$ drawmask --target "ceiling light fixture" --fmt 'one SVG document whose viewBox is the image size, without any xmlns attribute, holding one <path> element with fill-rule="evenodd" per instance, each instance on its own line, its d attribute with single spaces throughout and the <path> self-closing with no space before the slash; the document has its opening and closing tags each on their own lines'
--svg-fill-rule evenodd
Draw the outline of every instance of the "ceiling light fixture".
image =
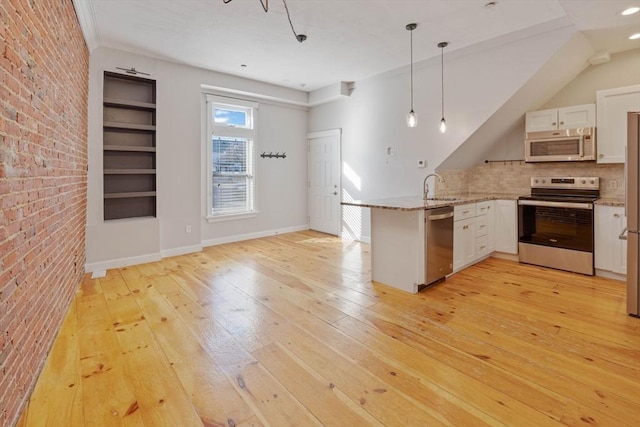
<svg viewBox="0 0 640 427">
<path fill-rule="evenodd" d="M 445 134 L 446 130 L 446 121 L 444 115 L 444 59 L 443 61 L 444 48 L 448 46 L 448 42 L 441 42 L 437 45 L 441 50 L 441 96 L 442 104 L 441 102 L 442 112 L 442 117 L 440 123 L 440 132 Z"/>
<path fill-rule="evenodd" d="M 632 35 L 628 38 L 631 40 L 633 40 L 640 39 L 640 33 L 636 33 Z"/>
<path fill-rule="evenodd" d="M 410 104 L 410 111 L 407 116 L 407 126 L 411 128 L 417 126 L 417 116 L 414 111 L 413 106 L 413 38 L 412 33 L 417 27 L 417 23 L 411 23 L 406 25 L 406 30 L 410 31 L 410 91 L 411 89 L 410 96 L 411 101 Z"/>
<path fill-rule="evenodd" d="M 634 14 L 640 11 L 640 7 L 632 7 L 625 9 L 621 14 L 621 15 L 626 16 Z"/>
<path fill-rule="evenodd" d="M 287 5 L 286 0 L 282 0 L 283 2 L 287 17 L 289 23 L 292 31 L 297 41 L 301 43 L 305 41 L 308 37 L 304 34 L 298 34 L 295 30 L 291 19 L 289 10 Z M 268 12 L 269 6 L 269 0 L 259 0 L 260 3 L 265 13 Z M 224 4 L 229 4 L 233 0 L 222 0 Z"/>
</svg>

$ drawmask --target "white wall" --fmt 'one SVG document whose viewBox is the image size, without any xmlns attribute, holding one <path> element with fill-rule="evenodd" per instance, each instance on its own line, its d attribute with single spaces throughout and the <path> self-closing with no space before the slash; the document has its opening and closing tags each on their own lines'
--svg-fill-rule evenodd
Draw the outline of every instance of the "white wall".
<svg viewBox="0 0 640 427">
<path fill-rule="evenodd" d="M 309 128 L 311 132 L 342 127 L 343 188 L 343 200 L 360 200 L 421 194 L 423 178 L 434 169 L 464 142 L 541 68 L 576 32 L 575 27 L 564 22 L 556 22 L 554 27 L 535 28 L 445 55 L 445 115 L 449 126 L 445 135 L 438 132 L 440 116 L 440 57 L 433 58 L 414 65 L 415 110 L 418 115 L 418 128 L 408 129 L 404 118 L 409 109 L 409 67 L 392 71 L 356 83 L 350 98 L 315 107 L 310 110 Z M 370 235 L 369 209 L 345 207 L 343 213 L 343 235 L 367 241 Z M 427 160 L 427 168 L 420 169 L 415 165 L 418 159 Z M 385 147 L 393 147 L 396 155 L 387 157 Z"/>
<path fill-rule="evenodd" d="M 306 155 L 307 110 L 287 103 L 306 104 L 308 93 L 106 48 L 97 48 L 90 57 L 89 106 L 89 158 L 87 236 L 87 271 L 115 267 L 197 250 L 203 245 L 307 227 L 306 177 L 307 159 Z M 118 72 L 115 67 L 132 68 L 149 73 L 157 82 L 157 218 L 108 221 L 103 223 L 102 204 L 102 91 L 104 70 Z M 287 159 L 263 159 L 257 156 L 257 206 L 260 212 L 256 218 L 209 224 L 204 218 L 206 201 L 202 134 L 203 106 L 203 85 L 227 88 L 231 90 L 259 94 L 259 135 L 255 152 L 278 151 L 287 153 Z M 185 232 L 186 225 L 191 225 L 192 233 Z"/>
<path fill-rule="evenodd" d="M 611 55 L 610 62 L 597 65 L 590 65 L 573 80 L 559 91 L 539 109 L 545 109 L 556 108 L 574 105 L 578 105 L 596 102 L 596 91 L 640 84 L 640 49 L 633 49 Z"/>
</svg>

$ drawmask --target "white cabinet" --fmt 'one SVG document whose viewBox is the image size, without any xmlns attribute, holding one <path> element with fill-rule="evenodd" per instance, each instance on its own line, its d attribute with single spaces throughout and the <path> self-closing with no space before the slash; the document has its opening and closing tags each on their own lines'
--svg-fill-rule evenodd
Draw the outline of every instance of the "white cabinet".
<svg viewBox="0 0 640 427">
<path fill-rule="evenodd" d="M 475 258 L 476 239 L 475 218 L 470 218 L 454 221 L 454 271 L 457 271 L 469 264 L 474 262 Z"/>
<path fill-rule="evenodd" d="M 494 209 L 494 201 L 478 202 L 476 206 L 477 218 L 477 238 L 479 239 L 485 236 L 486 245 L 480 243 L 478 256 L 482 256 L 490 254 L 494 249 Z"/>
<path fill-rule="evenodd" d="M 511 254 L 518 254 L 517 215 L 517 202 L 514 200 L 496 200 L 494 203 L 494 222 L 497 226 L 494 233 L 494 250 L 500 252 Z"/>
<path fill-rule="evenodd" d="M 595 104 L 587 104 L 583 105 L 573 106 L 554 109 L 535 111 L 526 113 L 526 132 L 547 131 L 553 130 L 579 128 L 596 126 L 596 108 Z"/>
<path fill-rule="evenodd" d="M 596 205 L 594 214 L 595 220 L 595 232 L 594 241 L 595 251 L 594 258 L 595 268 L 601 270 L 616 273 L 622 275 L 626 275 L 626 256 L 627 244 L 626 240 L 620 240 L 619 237 L 626 225 L 626 220 L 623 207 L 616 207 Z"/>
<path fill-rule="evenodd" d="M 490 255 L 493 250 L 494 208 L 494 201 L 486 201 L 484 202 L 473 203 L 454 207 L 454 271 L 457 271 L 476 262 L 482 258 Z"/>
<path fill-rule="evenodd" d="M 596 92 L 597 105 L 597 160 L 598 163 L 625 163 L 625 149 L 627 138 L 627 112 L 632 111 L 640 111 L 640 85 L 634 85 L 615 89 L 601 90 Z"/>
</svg>

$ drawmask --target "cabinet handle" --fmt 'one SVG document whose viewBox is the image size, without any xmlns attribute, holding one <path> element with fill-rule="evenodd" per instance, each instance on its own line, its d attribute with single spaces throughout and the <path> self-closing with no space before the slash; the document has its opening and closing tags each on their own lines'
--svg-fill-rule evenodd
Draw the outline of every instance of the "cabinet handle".
<svg viewBox="0 0 640 427">
<path fill-rule="evenodd" d="M 466 210 L 462 212 L 464 213 L 462 214 L 467 214 L 471 211 Z"/>
<path fill-rule="evenodd" d="M 564 125 L 564 122 L 560 122 L 560 125 Z"/>
<path fill-rule="evenodd" d="M 627 240 L 627 236 L 625 236 L 626 232 L 627 232 L 627 228 L 625 227 L 623 231 L 621 232 L 619 236 L 618 235 L 619 240 Z"/>
<path fill-rule="evenodd" d="M 554 125 L 558 124 L 556 122 L 552 122 L 552 125 L 556 126 Z"/>
<path fill-rule="evenodd" d="M 480 225 L 480 228 L 482 228 L 486 227 L 486 225 Z"/>
<path fill-rule="evenodd" d="M 597 156 L 600 158 L 604 158 L 604 153 L 603 155 L 602 153 Z"/>
<path fill-rule="evenodd" d="M 480 249 L 483 250 L 487 247 L 483 245 L 483 247 L 482 245 Z"/>
<path fill-rule="evenodd" d="M 468 225 L 466 225 L 464 226 L 463 227 L 464 230 L 468 229 Z"/>
<path fill-rule="evenodd" d="M 612 216 L 614 216 L 614 218 L 619 218 L 620 216 L 620 214 L 616 213 Z"/>
</svg>

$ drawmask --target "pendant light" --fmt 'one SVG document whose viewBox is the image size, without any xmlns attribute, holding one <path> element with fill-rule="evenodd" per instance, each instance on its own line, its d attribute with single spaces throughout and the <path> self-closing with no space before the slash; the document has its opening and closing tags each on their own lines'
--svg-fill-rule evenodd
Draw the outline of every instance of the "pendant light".
<svg viewBox="0 0 640 427">
<path fill-rule="evenodd" d="M 440 132 L 445 134 L 446 130 L 446 121 L 444 115 L 444 73 L 443 58 L 444 48 L 448 46 L 448 42 L 441 42 L 437 45 L 441 50 L 441 97 L 442 117 L 440 123 Z"/>
<path fill-rule="evenodd" d="M 416 23 L 411 23 L 406 25 L 406 30 L 410 31 L 410 59 L 411 63 L 410 67 L 410 73 L 411 102 L 410 111 L 407 115 L 407 126 L 411 128 L 417 126 L 417 116 L 414 111 L 413 106 L 413 38 L 412 34 L 414 29 L 418 27 Z"/>
</svg>

